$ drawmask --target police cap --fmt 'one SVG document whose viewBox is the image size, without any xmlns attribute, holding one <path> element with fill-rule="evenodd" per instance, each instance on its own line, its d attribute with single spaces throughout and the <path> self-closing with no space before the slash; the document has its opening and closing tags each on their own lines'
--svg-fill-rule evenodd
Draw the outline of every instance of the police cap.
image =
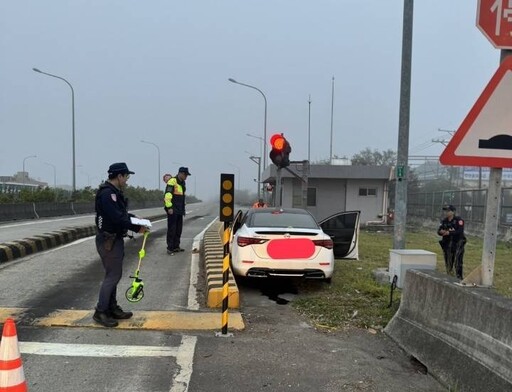
<svg viewBox="0 0 512 392">
<path fill-rule="evenodd" d="M 456 210 L 456 208 L 452 205 L 447 205 L 443 206 L 443 211 L 450 211 L 455 212 Z"/>
</svg>

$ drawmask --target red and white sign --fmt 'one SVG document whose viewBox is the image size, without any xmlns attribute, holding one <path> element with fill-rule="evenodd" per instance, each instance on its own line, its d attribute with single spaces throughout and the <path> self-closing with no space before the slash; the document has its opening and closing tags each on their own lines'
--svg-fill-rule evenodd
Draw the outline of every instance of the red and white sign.
<svg viewBox="0 0 512 392">
<path fill-rule="evenodd" d="M 440 162 L 445 165 L 490 167 L 501 168 L 512 168 L 512 57 L 508 57 L 500 66 L 482 93 L 441 155 Z"/>
<path fill-rule="evenodd" d="M 512 0 L 479 0 L 478 3 L 477 26 L 495 47 L 501 49 L 512 49 Z"/>
</svg>

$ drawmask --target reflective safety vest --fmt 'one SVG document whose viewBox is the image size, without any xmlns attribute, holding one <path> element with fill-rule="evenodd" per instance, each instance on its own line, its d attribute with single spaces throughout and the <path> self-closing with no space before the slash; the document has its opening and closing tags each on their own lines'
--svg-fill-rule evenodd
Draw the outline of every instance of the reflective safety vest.
<svg viewBox="0 0 512 392">
<path fill-rule="evenodd" d="M 186 186 L 184 181 L 180 181 L 177 177 L 172 177 L 167 183 L 164 195 L 164 208 L 167 212 L 171 208 L 177 215 L 185 215 L 185 198 Z"/>
</svg>

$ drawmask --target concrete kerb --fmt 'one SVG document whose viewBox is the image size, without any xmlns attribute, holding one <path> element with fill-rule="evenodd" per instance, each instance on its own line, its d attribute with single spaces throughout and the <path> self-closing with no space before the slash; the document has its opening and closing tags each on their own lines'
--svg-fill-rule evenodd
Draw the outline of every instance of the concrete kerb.
<svg viewBox="0 0 512 392">
<path fill-rule="evenodd" d="M 497 392 L 512 390 L 512 331 L 510 327 L 512 320 L 512 300 L 498 295 L 492 289 L 462 287 L 452 278 L 434 271 L 407 270 L 405 285 L 399 310 L 385 329 L 386 333 L 408 353 L 424 364 L 433 375 L 447 385 L 466 392 L 480 391 Z"/>
<path fill-rule="evenodd" d="M 79 239 L 90 237 L 96 234 L 96 229 L 95 225 L 80 226 L 67 228 L 65 229 L 26 238 L 10 242 L 0 243 L 0 263 L 7 262 L 39 252 L 43 251 L 75 241 Z M 162 214 L 154 216 L 148 217 L 149 220 L 156 220 L 164 218 L 167 215 Z"/>
<path fill-rule="evenodd" d="M 204 238 L 204 254 L 206 274 L 207 306 L 211 308 L 220 308 L 223 300 L 222 291 L 223 287 L 222 280 L 223 248 L 222 238 L 223 234 L 223 222 L 218 222 L 210 227 L 205 233 Z M 229 291 L 229 308 L 239 308 L 240 304 L 239 291 L 230 268 L 230 278 L 228 283 Z"/>
</svg>

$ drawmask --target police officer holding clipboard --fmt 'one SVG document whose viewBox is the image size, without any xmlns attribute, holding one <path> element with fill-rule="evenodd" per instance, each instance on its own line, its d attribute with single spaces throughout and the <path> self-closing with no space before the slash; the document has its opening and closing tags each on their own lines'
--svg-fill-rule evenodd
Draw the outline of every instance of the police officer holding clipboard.
<svg viewBox="0 0 512 392">
<path fill-rule="evenodd" d="M 95 202 L 96 215 L 95 222 L 97 227 L 96 246 L 105 270 L 105 276 L 100 289 L 98 302 L 93 318 L 96 322 L 106 327 L 112 328 L 118 325 L 117 319 L 128 319 L 133 316 L 133 312 L 126 312 L 118 305 L 116 297 L 117 291 L 117 285 L 121 279 L 124 254 L 124 238 L 129 230 L 135 232 L 143 233 L 147 230 L 142 226 L 132 224 L 130 218 L 134 215 L 127 212 L 127 200 L 124 196 L 122 190 L 126 185 L 129 178 L 134 172 L 129 170 L 125 162 L 111 164 L 108 170 L 108 179 L 98 189 Z"/>
</svg>

